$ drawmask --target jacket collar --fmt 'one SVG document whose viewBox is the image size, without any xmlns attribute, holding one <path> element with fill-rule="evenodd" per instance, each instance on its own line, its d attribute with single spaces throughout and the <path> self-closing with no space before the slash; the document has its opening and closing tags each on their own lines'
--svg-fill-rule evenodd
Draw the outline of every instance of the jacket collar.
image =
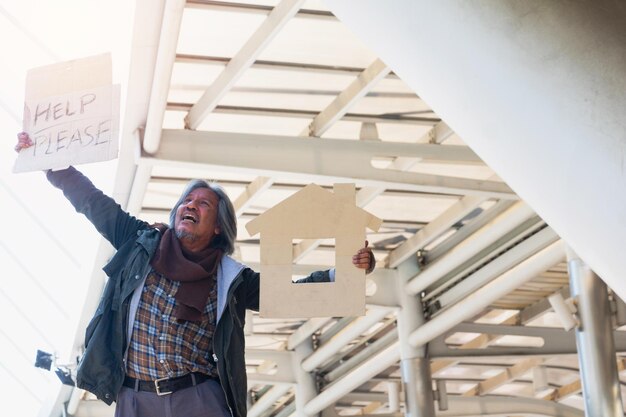
<svg viewBox="0 0 626 417">
<path fill-rule="evenodd" d="M 144 229 L 140 229 L 137 233 L 138 237 L 136 241 L 139 244 L 152 256 L 155 252 L 159 244 L 162 235 L 159 229 L 155 228 L 148 228 Z"/>
<path fill-rule="evenodd" d="M 219 321 L 227 303 L 227 298 L 230 287 L 246 266 L 236 261 L 228 255 L 224 255 L 217 270 L 217 303 L 218 301 L 217 310 L 217 321 Z"/>
</svg>

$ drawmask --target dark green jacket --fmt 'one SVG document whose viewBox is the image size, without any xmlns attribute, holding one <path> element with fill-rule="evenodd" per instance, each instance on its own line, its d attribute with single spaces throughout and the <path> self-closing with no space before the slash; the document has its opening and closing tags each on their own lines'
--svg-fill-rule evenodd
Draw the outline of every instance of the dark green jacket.
<svg viewBox="0 0 626 417">
<path fill-rule="evenodd" d="M 84 214 L 96 228 L 116 249 L 116 253 L 103 269 L 109 277 L 98 307 L 86 330 L 85 349 L 78 368 L 77 385 L 95 395 L 109 405 L 115 400 L 125 378 L 125 355 L 129 341 L 129 316 L 134 317 L 131 300 L 136 289 L 141 286 L 151 269 L 150 261 L 159 243 L 161 236 L 160 232 L 122 210 L 118 204 L 99 190 L 83 175 L 71 166 L 65 170 L 47 172 L 48 180 L 62 191 L 78 212 Z M 246 309 L 259 310 L 259 274 L 225 255 L 218 269 L 218 316 L 213 341 L 213 350 L 217 358 L 217 367 L 220 381 L 233 417 L 245 417 L 247 388 L 245 364 L 245 339 L 243 329 Z M 328 271 L 317 272 L 298 282 L 318 282 L 329 281 Z"/>
</svg>

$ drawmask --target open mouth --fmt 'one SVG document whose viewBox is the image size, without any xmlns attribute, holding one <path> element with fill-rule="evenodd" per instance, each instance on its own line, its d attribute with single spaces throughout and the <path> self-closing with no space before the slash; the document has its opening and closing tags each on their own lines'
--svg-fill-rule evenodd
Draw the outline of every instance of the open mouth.
<svg viewBox="0 0 626 417">
<path fill-rule="evenodd" d="M 193 216 L 190 214 L 186 214 L 182 216 L 181 220 L 184 221 L 189 221 L 195 224 L 196 222 L 197 224 L 197 219 Z"/>
</svg>

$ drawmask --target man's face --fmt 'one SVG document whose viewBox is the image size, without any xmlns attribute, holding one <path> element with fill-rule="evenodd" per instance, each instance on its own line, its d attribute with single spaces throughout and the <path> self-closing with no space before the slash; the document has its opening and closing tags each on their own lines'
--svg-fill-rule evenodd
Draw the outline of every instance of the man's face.
<svg viewBox="0 0 626 417">
<path fill-rule="evenodd" d="M 217 224 L 217 214 L 219 198 L 212 190 L 205 188 L 196 188 L 189 193 L 178 208 L 176 212 L 175 221 L 175 232 L 181 243 L 187 250 L 194 251 L 204 250 L 210 243 L 215 235 L 219 234 L 220 230 Z"/>
</svg>

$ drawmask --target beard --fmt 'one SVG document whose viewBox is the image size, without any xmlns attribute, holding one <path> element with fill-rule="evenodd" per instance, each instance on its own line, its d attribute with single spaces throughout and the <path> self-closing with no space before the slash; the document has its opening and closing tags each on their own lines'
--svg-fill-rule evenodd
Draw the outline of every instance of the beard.
<svg viewBox="0 0 626 417">
<path fill-rule="evenodd" d="M 194 233 L 189 232 L 185 230 L 177 230 L 175 231 L 176 237 L 180 240 L 185 240 L 190 242 L 194 242 L 198 239 L 198 235 Z"/>
</svg>

